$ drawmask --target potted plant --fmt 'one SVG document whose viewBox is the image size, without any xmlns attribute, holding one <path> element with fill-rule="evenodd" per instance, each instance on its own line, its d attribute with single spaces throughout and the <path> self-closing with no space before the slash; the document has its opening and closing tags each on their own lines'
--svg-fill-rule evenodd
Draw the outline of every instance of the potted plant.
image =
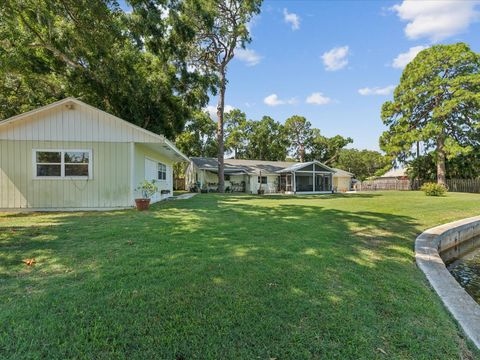
<svg viewBox="0 0 480 360">
<path fill-rule="evenodd" d="M 151 198 L 158 190 L 157 186 L 155 184 L 156 180 L 149 181 L 145 180 L 135 189 L 140 192 L 143 198 L 139 198 L 135 199 L 136 206 L 139 211 L 143 211 L 148 209 L 150 204 Z"/>
</svg>

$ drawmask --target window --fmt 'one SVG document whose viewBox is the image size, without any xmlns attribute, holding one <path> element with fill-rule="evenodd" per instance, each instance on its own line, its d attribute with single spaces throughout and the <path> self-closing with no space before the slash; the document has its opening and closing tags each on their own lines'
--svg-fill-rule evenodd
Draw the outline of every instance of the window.
<svg viewBox="0 0 480 360">
<path fill-rule="evenodd" d="M 158 180 L 166 180 L 166 165 L 161 163 L 158 163 Z"/>
<path fill-rule="evenodd" d="M 258 176 L 258 183 L 265 184 L 267 184 L 267 176 Z"/>
<path fill-rule="evenodd" d="M 91 178 L 91 150 L 34 150 L 34 173 L 36 178 Z"/>
</svg>

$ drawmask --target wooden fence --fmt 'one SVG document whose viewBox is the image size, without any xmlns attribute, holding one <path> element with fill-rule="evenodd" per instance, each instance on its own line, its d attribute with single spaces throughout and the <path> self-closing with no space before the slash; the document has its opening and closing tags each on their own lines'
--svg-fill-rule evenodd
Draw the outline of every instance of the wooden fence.
<svg viewBox="0 0 480 360">
<path fill-rule="evenodd" d="M 480 179 L 448 179 L 447 182 L 447 186 L 450 192 L 455 192 L 479 193 L 480 193 Z"/>
<path fill-rule="evenodd" d="M 397 190 L 403 191 L 412 190 L 419 190 L 423 182 L 416 180 L 411 181 L 409 180 L 386 180 L 378 179 L 376 180 L 369 180 L 355 184 L 355 190 L 360 191 L 374 191 Z M 448 179 L 447 183 L 448 191 L 453 192 L 480 193 L 480 179 Z"/>
<path fill-rule="evenodd" d="M 358 191 L 373 191 L 396 190 L 411 190 L 410 184 L 410 180 L 383 180 L 380 179 L 376 180 L 368 180 L 360 182 L 355 185 L 355 189 Z"/>
</svg>

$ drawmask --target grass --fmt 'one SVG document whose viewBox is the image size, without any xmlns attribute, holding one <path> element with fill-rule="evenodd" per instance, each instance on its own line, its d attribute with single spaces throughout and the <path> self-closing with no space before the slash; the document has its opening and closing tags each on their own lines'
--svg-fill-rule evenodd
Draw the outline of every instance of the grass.
<svg viewBox="0 0 480 360">
<path fill-rule="evenodd" d="M 22 214 L 0 214 L 0 358 L 174 359 L 472 359 L 480 355 L 464 338 L 414 263 L 413 245 L 416 235 L 426 228 L 457 219 L 480 214 L 480 195 L 452 193 L 442 198 L 427 197 L 419 192 L 374 193 L 294 197 L 282 196 L 243 196 L 203 194 L 188 200 L 169 201 L 155 205 L 151 211 L 142 213 L 131 210 L 111 212 Z M 35 258 L 37 262 L 32 268 L 21 262 L 26 258 Z"/>
</svg>

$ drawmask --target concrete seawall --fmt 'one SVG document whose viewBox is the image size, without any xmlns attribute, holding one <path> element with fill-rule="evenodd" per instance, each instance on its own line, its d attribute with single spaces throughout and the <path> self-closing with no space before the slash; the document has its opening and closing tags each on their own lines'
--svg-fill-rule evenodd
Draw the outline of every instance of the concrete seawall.
<svg viewBox="0 0 480 360">
<path fill-rule="evenodd" d="M 415 244 L 416 260 L 418 266 L 425 274 L 428 280 L 441 299 L 448 310 L 458 322 L 465 333 L 480 350 L 480 305 L 476 303 L 473 299 L 457 282 L 447 269 L 441 254 L 445 254 L 448 259 L 453 258 L 458 248 L 462 244 L 480 236 L 480 216 L 478 216 L 435 227 L 427 230 L 417 237 Z"/>
</svg>

